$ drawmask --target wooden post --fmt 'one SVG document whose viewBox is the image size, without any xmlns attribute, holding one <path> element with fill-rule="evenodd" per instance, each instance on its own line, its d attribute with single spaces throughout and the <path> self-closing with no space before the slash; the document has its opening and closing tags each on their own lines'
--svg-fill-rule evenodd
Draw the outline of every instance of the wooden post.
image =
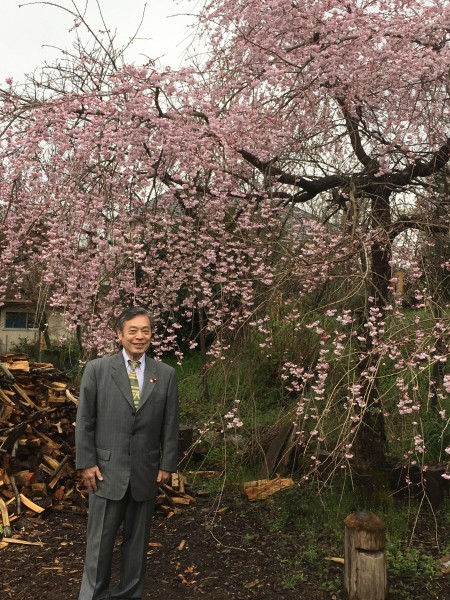
<svg viewBox="0 0 450 600">
<path fill-rule="evenodd" d="M 349 600 L 385 600 L 387 591 L 386 557 L 385 553 L 386 539 L 386 533 L 384 524 L 377 516 L 370 512 L 364 511 L 350 514 L 345 520 L 345 558 L 344 571 L 345 587 Z"/>
</svg>

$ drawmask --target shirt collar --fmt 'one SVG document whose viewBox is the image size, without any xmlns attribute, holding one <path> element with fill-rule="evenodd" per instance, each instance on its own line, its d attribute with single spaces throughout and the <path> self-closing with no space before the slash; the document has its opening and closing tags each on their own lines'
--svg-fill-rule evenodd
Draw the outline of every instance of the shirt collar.
<svg viewBox="0 0 450 600">
<path fill-rule="evenodd" d="M 127 370 L 129 367 L 129 360 L 132 360 L 128 355 L 125 350 L 126 349 L 122 349 L 122 352 Z M 139 368 L 143 371 L 145 370 L 146 358 L 145 352 L 139 360 L 140 364 Z"/>
</svg>

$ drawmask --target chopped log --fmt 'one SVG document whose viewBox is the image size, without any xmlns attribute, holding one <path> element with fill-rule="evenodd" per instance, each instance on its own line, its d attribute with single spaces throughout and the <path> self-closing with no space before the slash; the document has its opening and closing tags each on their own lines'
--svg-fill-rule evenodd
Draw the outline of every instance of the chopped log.
<svg viewBox="0 0 450 600">
<path fill-rule="evenodd" d="M 179 479 L 179 490 L 181 494 L 185 494 L 186 478 L 182 475 L 180 474 Z"/>
<path fill-rule="evenodd" d="M 66 383 L 58 382 L 53 382 L 48 392 L 48 402 L 52 404 L 64 404 L 67 399 L 66 393 L 67 385 Z"/>
<path fill-rule="evenodd" d="M 60 465 L 60 464 L 57 460 L 50 456 L 44 453 L 43 458 L 52 470 L 51 472 L 55 471 Z"/>
<path fill-rule="evenodd" d="M 259 480 L 256 482 L 249 482 L 258 484 L 253 486 L 248 486 L 248 484 L 244 484 L 244 491 L 249 501 L 262 500 L 282 490 L 294 486 L 294 481 L 290 478 L 276 478 L 272 480 Z"/>
<path fill-rule="evenodd" d="M 12 530 L 10 525 L 10 521 L 7 507 L 3 499 L 0 499 L 0 511 L 2 520 L 4 536 L 8 537 L 12 534 Z"/>
<path fill-rule="evenodd" d="M 0 364 L 0 373 L 1 373 L 5 376 L 7 380 L 14 381 L 14 377 L 10 370 L 11 364 L 11 363 L 7 361 L 7 356 L 3 356 L 1 359 Z"/>
<path fill-rule="evenodd" d="M 13 407 L 15 406 L 14 402 L 13 401 L 9 396 L 6 391 L 0 389 L 0 399 L 1 399 L 6 403 Z"/>
<path fill-rule="evenodd" d="M 43 440 L 47 446 L 51 448 L 53 452 L 54 451 L 59 452 L 61 448 L 61 444 L 59 444 L 42 432 L 34 428 L 32 428 L 32 432 Z"/>
<path fill-rule="evenodd" d="M 191 504 L 191 500 L 188 498 L 178 497 L 176 496 L 171 498 L 172 502 L 177 505 L 187 505 Z"/>
<path fill-rule="evenodd" d="M 179 494 L 181 495 L 185 494 L 186 479 L 181 473 L 177 472 L 173 473 L 172 472 L 171 483 L 171 488 L 174 490 L 178 490 Z"/>
<path fill-rule="evenodd" d="M 45 483 L 34 483 L 31 485 L 31 489 L 34 497 L 44 497 L 48 496 L 47 489 L 47 487 Z"/>
<path fill-rule="evenodd" d="M 171 497 L 166 491 L 162 485 L 161 487 L 160 485 L 159 490 L 161 493 L 162 502 L 166 501 L 167 502 L 173 507 L 174 507 L 174 502 L 173 502 Z"/>
<path fill-rule="evenodd" d="M 38 505 L 33 502 L 22 493 L 20 495 L 20 499 L 24 506 L 25 506 L 34 512 L 38 514 L 40 514 L 46 510 L 42 507 Z"/>
<path fill-rule="evenodd" d="M 196 490 L 196 492 L 195 492 L 197 497 L 206 498 L 210 496 L 210 492 L 209 491 L 200 489 L 201 490 Z"/>
<path fill-rule="evenodd" d="M 75 486 L 71 486 L 70 488 L 65 491 L 65 498 L 69 498 L 73 493 L 75 489 Z"/>
<path fill-rule="evenodd" d="M 338 564 L 344 565 L 345 561 L 344 558 L 340 557 L 328 557 L 325 559 Z"/>
<path fill-rule="evenodd" d="M 196 498 L 192 495 L 187 493 L 181 494 L 180 492 L 179 497 L 187 499 L 191 504 L 195 504 L 196 502 Z"/>
<path fill-rule="evenodd" d="M 349 600 L 385 600 L 387 591 L 386 556 L 385 552 L 386 542 L 386 533 L 384 524 L 377 516 L 370 512 L 364 511 L 350 514 L 345 520 L 345 547 L 344 570 L 344 581 Z"/>
<path fill-rule="evenodd" d="M 67 398 L 77 406 L 78 404 L 78 398 L 73 395 L 68 388 L 67 390 L 66 388 L 65 393 Z"/>
<path fill-rule="evenodd" d="M 165 483 L 159 487 L 173 495 L 174 494 L 174 490 L 169 484 Z"/>
<path fill-rule="evenodd" d="M 30 366 L 30 370 L 35 373 L 38 372 L 54 371 L 55 369 L 54 365 L 51 363 L 41 363 L 35 362 L 37 363 L 32 363 Z"/>
<path fill-rule="evenodd" d="M 8 544 L 17 544 L 22 545 L 39 546 L 43 547 L 45 543 L 41 542 L 33 542 L 16 538 L 4 537 L 2 541 Z"/>
<path fill-rule="evenodd" d="M 53 497 L 54 499 L 59 502 L 62 501 L 65 496 L 65 487 L 63 486 L 61 486 L 54 492 Z"/>
<path fill-rule="evenodd" d="M 24 391 L 18 384 L 14 383 L 12 385 L 13 388 L 17 393 L 24 401 L 27 404 L 31 407 L 35 409 L 39 410 L 39 408 Z"/>
<path fill-rule="evenodd" d="M 248 481 L 243 483 L 244 490 L 246 488 L 258 487 L 259 486 L 265 485 L 272 480 L 268 479 L 260 479 L 258 480 Z"/>
<path fill-rule="evenodd" d="M 31 486 L 32 483 L 36 483 L 36 476 L 34 472 L 30 472 L 29 470 L 25 471 L 21 471 L 14 474 L 15 478 L 17 484 L 23 486 L 27 487 Z"/>
<path fill-rule="evenodd" d="M 1 356 L 1 361 L 8 369 L 12 370 L 16 369 L 19 370 L 23 370 L 21 366 L 25 366 L 25 369 L 29 367 L 29 363 L 27 354 L 22 353 L 12 353 Z"/>
<path fill-rule="evenodd" d="M 65 469 L 70 458 L 70 456 L 66 455 L 62 461 L 58 465 L 58 466 L 53 473 L 51 481 L 48 484 L 48 488 L 53 489 L 56 485 L 60 479 Z"/>
<path fill-rule="evenodd" d="M 4 437 L 0 445 L 0 449 L 5 452 L 11 453 L 16 442 L 26 429 L 27 427 L 27 422 L 23 422 L 8 430 L 6 437 Z"/>
<path fill-rule="evenodd" d="M 14 411 L 14 407 L 10 405 L 9 405 L 2 408 L 0 408 L 0 421 L 7 422 L 8 422 L 10 418 Z"/>
<path fill-rule="evenodd" d="M 10 371 L 18 370 L 19 371 L 24 371 L 28 372 L 30 367 L 29 366 L 29 362 L 26 360 L 18 360 L 9 364 L 8 367 Z"/>
</svg>

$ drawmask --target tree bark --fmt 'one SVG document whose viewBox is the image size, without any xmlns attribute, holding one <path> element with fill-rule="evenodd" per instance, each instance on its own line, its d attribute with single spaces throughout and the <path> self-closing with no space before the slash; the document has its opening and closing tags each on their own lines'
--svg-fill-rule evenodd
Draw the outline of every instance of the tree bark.
<svg viewBox="0 0 450 600">
<path fill-rule="evenodd" d="M 372 197 L 372 227 L 375 237 L 370 249 L 371 267 L 371 277 L 362 318 L 360 335 L 366 339 L 362 346 L 366 358 L 360 363 L 359 370 L 363 384 L 362 395 L 366 403 L 364 409 L 358 411 L 361 421 L 357 431 L 353 446 L 355 461 L 356 480 L 364 492 L 370 494 L 385 487 L 385 477 L 387 462 L 387 449 L 384 417 L 379 397 L 378 385 L 379 355 L 375 347 L 370 329 L 366 326 L 373 310 L 377 308 L 381 321 L 388 301 L 391 278 L 391 243 L 389 237 L 391 218 L 389 195 L 388 191 L 384 194 L 380 193 Z"/>
</svg>

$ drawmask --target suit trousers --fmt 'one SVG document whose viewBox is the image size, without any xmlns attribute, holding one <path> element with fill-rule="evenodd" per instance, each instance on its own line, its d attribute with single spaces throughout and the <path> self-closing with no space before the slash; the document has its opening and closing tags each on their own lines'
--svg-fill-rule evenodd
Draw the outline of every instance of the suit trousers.
<svg viewBox="0 0 450 600">
<path fill-rule="evenodd" d="M 139 501 L 134 501 L 129 486 L 126 494 L 121 500 L 115 501 L 100 497 L 94 494 L 89 495 L 89 513 L 87 529 L 87 541 L 85 562 L 80 592 L 78 600 L 106 600 L 110 598 L 117 600 L 141 600 L 143 591 L 147 556 L 147 550 L 150 532 L 150 524 L 154 509 L 155 500 Z M 114 546 L 119 527 L 123 522 L 123 538 L 121 546 L 120 567 L 120 578 L 118 583 L 110 593 L 109 589 Z"/>
</svg>

